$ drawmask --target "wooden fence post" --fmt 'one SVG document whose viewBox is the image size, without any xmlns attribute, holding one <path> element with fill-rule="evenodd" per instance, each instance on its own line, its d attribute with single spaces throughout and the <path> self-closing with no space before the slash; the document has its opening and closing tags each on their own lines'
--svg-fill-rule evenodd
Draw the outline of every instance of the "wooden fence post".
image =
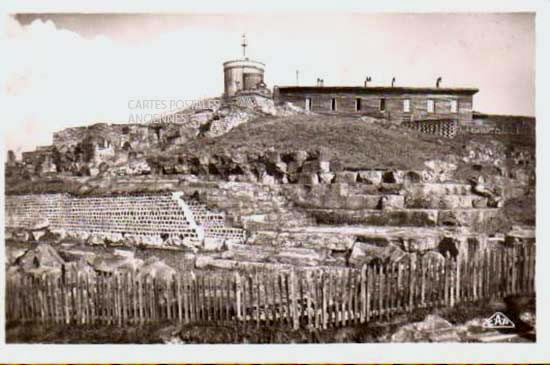
<svg viewBox="0 0 550 365">
<path fill-rule="evenodd" d="M 367 265 L 363 264 L 361 271 L 360 291 L 361 307 L 360 321 L 361 323 L 365 323 L 367 315 Z"/>
<path fill-rule="evenodd" d="M 367 263 L 366 268 L 366 275 L 365 280 L 366 294 L 365 299 L 366 303 L 365 314 L 365 321 L 368 322 L 371 318 L 372 314 L 371 311 L 371 301 L 372 295 L 375 289 L 375 283 L 374 279 L 375 277 L 373 273 L 373 266 Z"/>
<path fill-rule="evenodd" d="M 259 328 L 261 319 L 261 314 L 260 307 L 261 299 L 260 282 L 258 278 L 258 273 L 256 270 L 254 277 L 254 283 L 253 288 L 255 297 L 254 304 L 255 302 L 256 313 L 255 311 L 256 328 Z"/>
<path fill-rule="evenodd" d="M 378 293 L 374 293 L 378 295 L 378 318 L 381 319 L 383 314 L 384 314 L 384 298 L 385 294 L 384 287 L 384 266 L 381 264 L 377 264 L 378 272 L 378 279 L 379 283 L 378 288 Z"/>
<path fill-rule="evenodd" d="M 443 278 L 444 282 L 444 304 L 445 306 L 449 306 L 450 302 L 449 293 L 450 286 L 449 285 L 449 280 L 450 266 L 451 260 L 450 253 L 451 252 L 447 251 L 445 257 L 445 261 Z"/>
<path fill-rule="evenodd" d="M 403 265 L 400 261 L 396 263 L 392 263 L 392 276 L 389 283 L 392 283 L 392 289 L 389 290 L 390 300 L 393 301 L 393 305 L 391 305 L 392 311 L 388 313 L 388 321 L 391 317 L 392 312 L 399 313 L 404 303 L 403 286 L 404 279 L 403 278 Z M 393 277 L 396 267 L 397 269 L 397 274 L 394 282 Z M 393 294 L 391 293 L 393 288 Z"/>
<path fill-rule="evenodd" d="M 279 272 L 277 274 L 277 281 L 279 296 L 279 303 L 278 307 L 280 319 L 280 325 L 284 324 L 286 325 L 287 324 L 286 319 L 286 310 L 287 306 L 285 305 L 284 296 L 284 283 L 283 274 Z"/>
<path fill-rule="evenodd" d="M 243 312 L 241 299 L 242 301 L 241 294 L 242 296 L 241 280 L 240 276 L 238 272 L 235 272 L 234 278 L 235 282 L 235 294 L 236 308 L 235 306 L 236 316 L 237 320 L 240 321 L 242 320 L 242 314 Z"/>
<path fill-rule="evenodd" d="M 461 275 L 462 271 L 461 270 L 461 266 L 463 262 L 461 254 L 457 256 L 456 275 L 456 284 L 455 299 L 455 303 L 460 303 L 461 301 L 461 279 L 462 279 Z"/>
<path fill-rule="evenodd" d="M 427 268 L 426 261 L 423 256 L 419 261 L 420 265 L 420 308 L 422 308 L 426 307 L 426 282 Z"/>
<path fill-rule="evenodd" d="M 293 327 L 294 331 L 299 329 L 299 320 L 297 306 L 297 300 L 296 275 L 294 269 L 291 269 L 290 274 L 290 294 L 291 312 Z"/>
<path fill-rule="evenodd" d="M 416 265 L 416 254 L 414 255 L 410 255 L 409 258 L 410 258 L 409 265 L 409 294 L 408 311 L 412 313 L 414 306 L 415 302 L 416 288 L 416 278 L 417 274 Z"/>
<path fill-rule="evenodd" d="M 472 288 L 472 292 L 473 300 L 476 301 L 478 300 L 478 282 L 480 278 L 481 275 L 479 261 L 480 261 L 481 253 L 478 253 L 475 258 L 473 262 L 472 269 L 470 273 L 470 279 Z"/>
<path fill-rule="evenodd" d="M 517 294 L 518 292 L 518 246 L 513 246 L 512 249 L 512 294 Z"/>
<path fill-rule="evenodd" d="M 64 271 L 65 273 L 65 277 L 63 283 L 63 294 L 64 300 L 65 320 L 65 324 L 70 324 L 70 307 L 69 309 L 70 301 L 70 275 L 69 271 Z"/>
<path fill-rule="evenodd" d="M 328 314 L 327 281 L 327 272 L 323 271 L 321 273 L 321 285 L 322 305 L 322 309 L 321 307 L 322 315 L 322 329 L 327 329 L 328 327 Z"/>
</svg>

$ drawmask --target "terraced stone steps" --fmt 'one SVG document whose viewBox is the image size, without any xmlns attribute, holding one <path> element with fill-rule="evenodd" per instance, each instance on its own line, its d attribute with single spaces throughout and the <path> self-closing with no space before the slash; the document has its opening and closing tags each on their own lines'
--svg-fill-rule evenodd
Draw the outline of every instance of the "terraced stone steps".
<svg viewBox="0 0 550 365">
<path fill-rule="evenodd" d="M 399 245 L 416 245 L 418 249 L 434 249 L 446 235 L 457 233 L 455 229 L 449 229 L 442 227 L 434 227 L 430 228 L 418 227 L 382 226 L 305 226 L 301 227 L 291 228 L 278 231 L 257 231 L 248 238 L 247 243 L 252 246 L 256 245 L 282 247 L 292 247 L 297 244 L 304 248 L 323 249 L 335 251 L 343 251 L 350 250 L 356 241 L 364 242 L 381 246 L 392 244 Z"/>
<path fill-rule="evenodd" d="M 367 209 L 355 210 L 331 209 L 311 209 L 307 211 L 316 219 L 316 224 L 335 225 L 340 225 L 344 224 L 353 225 L 386 226 L 400 226 L 423 227 L 446 226 L 471 226 L 484 223 L 489 218 L 496 216 L 498 209 L 487 208 L 479 209 L 402 209 L 380 210 Z"/>
<path fill-rule="evenodd" d="M 233 244 L 227 249 L 229 250 L 223 252 L 222 258 L 229 258 L 246 261 L 273 261 L 277 262 L 282 258 L 289 258 L 296 257 L 299 259 L 310 260 L 318 262 L 325 259 L 327 256 L 328 251 L 326 249 L 318 248 L 284 247 L 264 246 L 245 244 L 247 245 Z"/>
<path fill-rule="evenodd" d="M 312 224 L 313 220 L 304 210 L 298 207 L 282 193 L 278 186 L 274 186 L 250 183 L 224 182 L 195 183 L 190 184 L 183 189 L 188 196 L 198 194 L 208 210 L 225 213 L 225 224 L 250 230 L 265 229 L 274 229 L 281 227 Z"/>
</svg>

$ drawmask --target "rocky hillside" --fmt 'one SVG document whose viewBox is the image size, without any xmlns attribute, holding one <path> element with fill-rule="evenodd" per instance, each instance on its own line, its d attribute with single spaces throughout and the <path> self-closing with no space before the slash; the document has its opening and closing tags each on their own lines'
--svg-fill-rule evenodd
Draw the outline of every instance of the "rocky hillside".
<svg viewBox="0 0 550 365">
<path fill-rule="evenodd" d="M 494 243 L 506 243 L 505 235 L 517 225 L 535 226 L 535 140 L 508 135 L 489 135 L 461 134 L 453 139 L 422 134 L 387 121 L 306 113 L 288 105 L 276 108 L 266 98 L 250 97 L 225 103 L 216 102 L 208 109 L 181 112 L 184 123 L 156 123 L 148 125 L 102 125 L 65 130 L 55 135 L 54 144 L 26 155 L 22 161 L 8 160 L 6 171 L 6 194 L 30 194 L 63 192 L 80 196 L 95 195 L 115 195 L 182 191 L 187 198 L 197 199 L 210 211 L 223 213 L 226 225 L 247 231 L 246 246 L 233 245 L 231 249 L 221 241 L 214 247 L 227 249 L 215 262 L 198 259 L 196 265 L 228 267 L 247 259 L 261 262 L 281 256 L 276 264 L 317 265 L 359 265 L 368 257 L 399 259 L 410 253 L 440 252 L 459 246 L 467 253 Z M 527 235 L 529 243 L 534 241 L 533 230 L 510 236 L 509 242 Z M 274 253 L 274 249 L 292 250 L 290 259 Z"/>
</svg>

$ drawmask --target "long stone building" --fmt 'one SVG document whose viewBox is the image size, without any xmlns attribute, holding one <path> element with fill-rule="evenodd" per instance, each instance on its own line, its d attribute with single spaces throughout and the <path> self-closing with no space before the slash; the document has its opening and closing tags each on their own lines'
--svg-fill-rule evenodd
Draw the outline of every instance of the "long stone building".
<svg viewBox="0 0 550 365">
<path fill-rule="evenodd" d="M 267 97 L 273 97 L 275 104 L 282 104 L 289 102 L 308 111 L 326 113 L 340 114 L 367 115 L 378 118 L 404 122 L 429 121 L 451 121 L 458 125 L 472 124 L 473 116 L 473 95 L 480 91 L 476 88 L 455 88 L 439 87 L 442 78 L 437 79 L 436 87 L 395 87 L 392 80 L 392 86 L 368 86 L 369 77 L 365 82 L 364 86 L 324 86 L 324 81 L 318 78 L 316 86 L 274 86 L 272 95 L 266 91 L 264 80 L 265 64 L 249 59 L 246 55 L 247 40 L 243 34 L 243 58 L 236 60 L 228 61 L 223 64 L 224 74 L 224 98 L 250 93 L 256 93 L 260 91 Z"/>
<path fill-rule="evenodd" d="M 409 87 L 358 86 L 275 86 L 273 93 L 274 101 L 279 104 L 289 102 L 308 111 L 326 113 L 367 115 L 380 118 L 405 121 L 434 120 L 442 119 L 457 120 L 460 124 L 471 123 L 473 115 L 473 96 L 479 89 L 471 88 Z"/>
</svg>

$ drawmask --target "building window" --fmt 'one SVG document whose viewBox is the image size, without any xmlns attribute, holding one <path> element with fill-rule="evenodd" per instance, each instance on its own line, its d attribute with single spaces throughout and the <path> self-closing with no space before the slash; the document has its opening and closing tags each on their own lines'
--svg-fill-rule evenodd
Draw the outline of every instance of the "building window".
<svg viewBox="0 0 550 365">
<path fill-rule="evenodd" d="M 451 113 L 457 113 L 458 111 L 458 101 L 456 100 L 451 100 L 450 108 Z"/>
<path fill-rule="evenodd" d="M 361 111 L 361 98 L 357 98 L 356 101 L 355 106 L 356 106 L 355 110 L 356 108 L 356 111 Z"/>
<path fill-rule="evenodd" d="M 331 103 L 331 109 L 332 111 L 336 111 L 336 107 L 337 107 L 336 103 L 336 99 L 334 98 L 332 98 Z"/>
<path fill-rule="evenodd" d="M 403 112 L 410 112 L 410 99 L 404 99 L 403 102 Z"/>
<path fill-rule="evenodd" d="M 385 111 L 386 109 L 386 101 L 383 97 L 381 100 L 380 98 L 380 111 Z"/>
<path fill-rule="evenodd" d="M 311 98 L 306 98 L 305 101 L 305 107 L 306 111 L 311 111 Z"/>
<path fill-rule="evenodd" d="M 435 109 L 435 104 L 434 100 L 430 99 L 428 100 L 427 101 L 427 112 L 430 113 L 434 113 Z"/>
</svg>

